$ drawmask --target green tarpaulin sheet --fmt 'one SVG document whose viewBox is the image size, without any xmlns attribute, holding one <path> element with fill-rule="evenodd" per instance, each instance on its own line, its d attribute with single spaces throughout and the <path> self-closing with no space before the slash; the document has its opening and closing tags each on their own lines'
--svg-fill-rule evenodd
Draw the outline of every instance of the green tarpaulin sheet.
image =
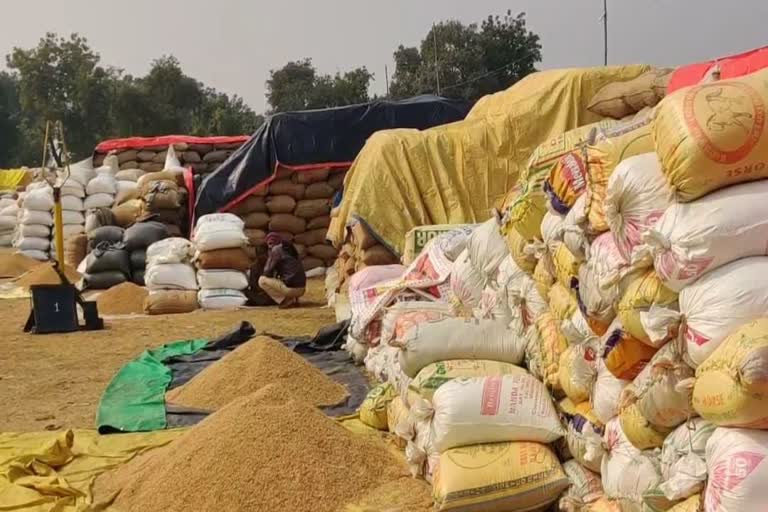
<svg viewBox="0 0 768 512">
<path fill-rule="evenodd" d="M 166 429 L 166 413 L 165 394 L 173 376 L 171 370 L 163 362 L 173 357 L 193 354 L 199 351 L 208 344 L 208 340 L 197 339 L 173 342 L 156 349 L 146 350 L 137 358 L 124 365 L 111 381 L 101 399 L 97 415 L 97 427 L 100 433 L 115 432 L 145 432 Z"/>
</svg>

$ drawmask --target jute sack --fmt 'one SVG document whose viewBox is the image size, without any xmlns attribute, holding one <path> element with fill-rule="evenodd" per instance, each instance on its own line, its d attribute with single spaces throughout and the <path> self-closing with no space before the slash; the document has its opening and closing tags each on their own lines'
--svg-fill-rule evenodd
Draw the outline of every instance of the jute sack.
<svg viewBox="0 0 768 512">
<path fill-rule="evenodd" d="M 665 173 L 678 199 L 685 202 L 699 198 L 712 191 L 743 182 L 768 178 L 768 127 L 765 112 L 768 99 L 768 70 L 762 70 L 737 79 L 718 81 L 680 89 L 663 100 L 657 107 L 653 127 L 653 139 Z"/>
<path fill-rule="evenodd" d="M 366 265 L 389 265 L 398 263 L 399 259 L 385 247 L 381 245 L 377 245 L 361 251 L 360 258 Z"/>
<path fill-rule="evenodd" d="M 203 161 L 207 163 L 220 163 L 225 161 L 233 151 L 229 150 L 216 150 L 206 153 L 203 157 Z"/>
<path fill-rule="evenodd" d="M 270 215 L 266 213 L 260 212 L 252 212 L 243 217 L 245 228 L 250 229 L 263 229 L 267 227 L 269 223 L 270 219 Z"/>
<path fill-rule="evenodd" d="M 362 222 L 356 222 L 351 228 L 351 235 L 353 244 L 359 249 L 364 250 L 378 244 L 377 240 L 368 230 Z"/>
<path fill-rule="evenodd" d="M 264 197 L 251 195 L 235 206 L 231 211 L 237 215 L 243 216 L 253 212 L 267 212 L 266 202 Z"/>
<path fill-rule="evenodd" d="M 142 201 L 138 199 L 132 200 L 112 208 L 112 213 L 116 224 L 121 227 L 126 228 L 133 224 L 142 213 Z"/>
<path fill-rule="evenodd" d="M 144 313 L 151 315 L 172 314 L 192 312 L 198 308 L 198 304 L 197 291 L 175 291 L 157 290 L 155 291 L 150 291 L 144 302 Z"/>
<path fill-rule="evenodd" d="M 242 248 L 229 248 L 227 249 L 221 249 L 203 252 L 198 252 L 195 258 L 197 267 L 201 269 L 231 269 L 245 272 L 249 270 L 251 263 L 248 253 Z"/>
<path fill-rule="evenodd" d="M 293 173 L 292 179 L 295 183 L 304 184 L 310 184 L 320 182 L 324 182 L 328 180 L 329 173 L 329 169 L 326 168 L 322 169 L 305 171 L 298 171 Z"/>
<path fill-rule="evenodd" d="M 701 416 L 719 426 L 761 429 L 768 429 L 768 319 L 762 318 L 743 326 L 727 337 L 713 353 L 697 368 L 695 385 L 693 389 L 693 406 Z"/>
<path fill-rule="evenodd" d="M 668 288 L 678 291 L 691 284 L 706 273 L 741 258 L 765 255 L 768 251 L 765 241 L 768 237 L 768 203 L 765 199 L 768 194 L 768 180 L 741 184 L 717 191 L 689 203 L 676 203 L 669 206 L 652 229 L 645 234 L 644 239 L 653 258 L 654 267 Z"/>
<path fill-rule="evenodd" d="M 431 401 L 435 392 L 444 384 L 458 378 L 469 378 L 518 374 L 526 374 L 527 372 L 524 368 L 508 363 L 486 360 L 449 360 L 431 364 L 423 368 L 408 384 L 408 389 L 416 393 L 422 398 Z"/>
<path fill-rule="evenodd" d="M 661 68 L 648 71 L 631 80 L 620 82 L 611 82 L 602 87 L 592 98 L 587 106 L 588 110 L 601 116 L 621 119 L 638 112 L 643 108 L 655 106 L 663 96 L 657 91 L 656 86 L 663 77 L 671 74 L 672 69 Z"/>
<path fill-rule="evenodd" d="M 65 263 L 75 269 L 85 257 L 87 253 L 87 244 L 88 242 L 86 234 L 79 234 L 65 239 L 64 244 L 64 251 Z"/>
<path fill-rule="evenodd" d="M 308 225 L 307 227 L 308 230 L 302 233 L 296 235 L 295 240 L 298 243 L 307 246 L 322 244 L 326 241 L 327 229 L 310 229 Z"/>
<path fill-rule="evenodd" d="M 151 172 L 140 177 L 137 182 L 139 190 L 143 195 L 149 185 L 153 182 L 159 181 L 171 183 L 177 183 L 176 174 L 170 171 L 166 171 L 164 172 Z"/>
<path fill-rule="evenodd" d="M 324 267 L 324 261 L 318 258 L 312 257 L 307 257 L 302 260 L 302 265 L 305 271 L 314 270 L 312 269 Z"/>
<path fill-rule="evenodd" d="M 151 162 L 154 158 L 156 154 L 156 151 L 142 150 L 137 153 L 136 159 L 139 161 L 144 162 Z"/>
<path fill-rule="evenodd" d="M 309 220 L 307 224 L 307 230 L 323 229 L 327 232 L 327 229 L 330 225 L 331 217 L 326 215 L 327 216 L 322 216 L 314 218 Z"/>
<path fill-rule="evenodd" d="M 278 196 L 267 196 L 266 205 L 268 211 L 273 214 L 279 213 L 288 214 L 292 213 L 296 207 L 296 201 L 291 196 L 285 195 Z"/>
<path fill-rule="evenodd" d="M 529 441 L 541 443 L 552 442 L 563 436 L 564 432 L 548 391 L 534 376 L 524 374 L 455 379 L 440 387 L 432 397 L 432 429 L 435 446 L 440 453 L 452 448 L 487 443 L 510 441 Z"/>
<path fill-rule="evenodd" d="M 328 179 L 328 183 L 334 190 L 338 190 L 342 188 L 346 174 L 346 169 L 342 172 L 336 172 L 331 174 Z"/>
<path fill-rule="evenodd" d="M 560 495 L 569 485 L 569 481 L 553 451 L 547 445 L 525 442 L 511 442 L 454 448 L 441 454 L 433 479 L 433 493 L 436 509 L 440 511 L 498 511 L 515 510 L 524 511 L 543 510 L 556 501 Z"/>
<path fill-rule="evenodd" d="M 291 197 L 296 200 L 304 199 L 306 185 L 294 183 L 288 179 L 285 180 L 277 180 L 272 182 L 269 186 L 269 195 L 272 196 L 286 195 Z"/>
<path fill-rule="evenodd" d="M 116 154 L 119 163 L 121 164 L 129 161 L 133 161 L 137 160 L 138 150 L 126 150 Z"/>
<path fill-rule="evenodd" d="M 202 161 L 199 153 L 195 151 L 186 151 L 181 154 L 181 157 L 185 163 L 198 163 Z"/>
<path fill-rule="evenodd" d="M 277 213 L 272 215 L 268 226 L 270 231 L 287 232 L 294 234 L 299 234 L 304 232 L 306 227 L 306 221 L 303 219 L 290 214 L 282 213 Z"/>
<path fill-rule="evenodd" d="M 325 216 L 330 213 L 330 205 L 327 199 L 305 199 L 297 202 L 294 214 L 299 217 L 306 219 L 310 219 Z"/>
<path fill-rule="evenodd" d="M 307 249 L 308 253 L 312 256 L 320 259 L 326 262 L 331 261 L 331 262 L 336 258 L 337 254 L 336 250 L 332 245 L 315 245 L 311 246 Z"/>
<path fill-rule="evenodd" d="M 305 199 L 327 199 L 333 197 L 335 192 L 334 188 L 325 182 L 312 183 L 314 184 L 307 185 L 305 192 Z"/>
</svg>

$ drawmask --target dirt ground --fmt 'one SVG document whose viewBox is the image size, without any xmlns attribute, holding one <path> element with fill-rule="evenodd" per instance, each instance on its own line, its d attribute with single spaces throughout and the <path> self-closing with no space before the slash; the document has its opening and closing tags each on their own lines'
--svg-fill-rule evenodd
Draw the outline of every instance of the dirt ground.
<svg viewBox="0 0 768 512">
<path fill-rule="evenodd" d="M 23 334 L 22 329 L 29 312 L 29 299 L 0 301 L 0 431 L 13 432 L 53 430 L 64 428 L 94 428 L 96 411 L 101 394 L 112 377 L 123 364 L 146 349 L 173 341 L 194 338 L 212 338 L 233 328 L 242 320 L 250 321 L 258 331 L 286 335 L 313 335 L 320 327 L 335 322 L 334 310 L 324 307 L 323 279 L 311 279 L 300 309 L 281 310 L 275 307 L 221 312 L 196 312 L 179 315 L 110 319 L 104 331 L 46 335 Z"/>
</svg>

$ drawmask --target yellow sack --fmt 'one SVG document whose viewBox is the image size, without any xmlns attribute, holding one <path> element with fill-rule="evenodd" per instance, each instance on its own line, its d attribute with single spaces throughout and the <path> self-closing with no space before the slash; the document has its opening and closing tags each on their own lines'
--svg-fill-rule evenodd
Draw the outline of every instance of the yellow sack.
<svg viewBox="0 0 768 512">
<path fill-rule="evenodd" d="M 398 436 L 398 426 L 406 427 L 409 414 L 409 408 L 404 399 L 397 395 L 387 406 L 387 429 L 390 433 L 395 434 L 394 439 L 396 445 L 400 448 L 405 448 L 407 444 L 407 439 Z"/>
<path fill-rule="evenodd" d="M 654 149 L 651 132 L 650 116 L 641 116 L 636 120 L 616 127 L 601 134 L 594 145 L 590 146 L 587 151 L 588 189 L 586 196 L 586 207 L 589 223 L 594 232 L 601 233 L 609 230 L 604 208 L 607 191 L 608 180 L 618 164 L 624 159 L 653 151 Z"/>
<path fill-rule="evenodd" d="M 535 177 L 530 180 L 522 183 L 520 194 L 511 204 L 506 211 L 503 220 L 504 224 L 509 226 L 507 229 L 516 229 L 524 239 L 531 241 L 542 238 L 540 226 L 547 211 L 546 204 L 546 198 L 541 184 Z"/>
<path fill-rule="evenodd" d="M 558 407 L 566 427 L 566 443 L 569 451 L 575 460 L 588 469 L 597 473 L 601 473 L 601 464 L 605 451 L 603 440 L 604 428 L 602 424 L 596 417 L 590 403 L 587 401 L 575 404 L 567 397 L 558 403 Z"/>
<path fill-rule="evenodd" d="M 665 428 L 651 425 L 642 415 L 639 410 L 636 403 L 634 403 L 622 409 L 619 414 L 619 419 L 622 430 L 629 441 L 638 449 L 643 450 L 655 448 L 660 448 L 663 444 L 664 440 L 674 428 Z"/>
<path fill-rule="evenodd" d="M 548 253 L 544 253 L 539 259 L 533 271 L 533 278 L 537 290 L 542 297 L 547 297 L 550 289 L 555 282 L 553 263 L 551 258 Z"/>
<path fill-rule="evenodd" d="M 579 262 L 565 244 L 560 244 L 555 252 L 553 256 L 553 260 L 555 271 L 555 275 L 558 281 L 567 289 L 571 289 L 574 280 L 578 279 Z"/>
<path fill-rule="evenodd" d="M 742 327 L 726 338 L 718 348 L 697 368 L 692 400 L 694 409 L 705 419 L 719 426 L 758 429 L 768 429 L 768 319 L 763 318 L 752 322 Z"/>
<path fill-rule="evenodd" d="M 699 512 L 702 508 L 702 496 L 699 494 L 692 496 L 682 502 L 677 504 L 666 512 Z"/>
<path fill-rule="evenodd" d="M 560 322 L 571 319 L 578 308 L 578 302 L 574 293 L 558 282 L 549 289 L 548 299 L 552 315 Z"/>
<path fill-rule="evenodd" d="M 359 408 L 359 416 L 361 421 L 370 427 L 382 430 L 387 430 L 388 426 L 387 411 L 389 403 L 397 396 L 397 392 L 393 386 L 387 382 L 374 387 L 369 392 Z"/>
<path fill-rule="evenodd" d="M 584 508 L 582 508 L 582 512 L 623 512 L 621 504 L 617 501 L 613 500 L 603 497 L 592 503 L 588 505 Z"/>
<path fill-rule="evenodd" d="M 520 269 L 530 274 L 534 271 L 537 261 L 533 253 L 526 250 L 528 243 L 513 226 L 502 227 L 502 232 L 505 236 L 506 243 L 513 259 Z"/>
<path fill-rule="evenodd" d="M 623 380 L 633 380 L 652 359 L 658 349 L 644 343 L 635 338 L 624 329 L 619 321 L 615 320 L 604 337 L 601 356 L 607 369 L 617 378 Z"/>
<path fill-rule="evenodd" d="M 569 346 L 561 355 L 559 363 L 559 383 L 568 398 L 577 403 L 586 402 L 589 398 L 597 375 L 596 364 L 597 353 L 594 346 L 590 343 L 583 343 Z"/>
<path fill-rule="evenodd" d="M 655 271 L 651 270 L 634 278 L 627 285 L 623 294 L 617 306 L 617 315 L 624 329 L 633 337 L 647 344 L 651 344 L 650 338 L 646 333 L 640 321 L 640 313 L 648 310 L 653 305 L 677 309 L 678 294 L 664 286 Z M 670 337 L 676 333 L 669 333 Z"/>
<path fill-rule="evenodd" d="M 567 342 L 560 329 L 559 322 L 550 311 L 540 314 L 531 328 L 528 344 L 526 348 L 526 357 L 529 361 L 529 367 L 532 373 L 543 381 L 547 388 L 555 390 L 560 390 L 559 371 L 559 365 L 560 357 L 567 347 Z"/>
<path fill-rule="evenodd" d="M 422 369 L 409 384 L 409 391 L 413 391 L 425 399 L 431 401 L 436 390 L 445 383 L 457 378 L 467 378 L 527 373 L 525 369 L 510 363 L 485 360 L 450 360 L 430 364 Z"/>
<path fill-rule="evenodd" d="M 766 104 L 768 100 L 768 70 L 763 70 L 737 79 L 719 81 L 680 89 L 664 99 L 657 107 L 652 130 L 653 139 L 665 173 L 679 201 L 686 202 L 699 198 L 710 192 L 738 183 L 768 178 L 768 121 L 766 117 Z"/>
<path fill-rule="evenodd" d="M 546 445 L 529 442 L 507 442 L 471 446 L 449 449 L 440 455 L 438 466 L 433 477 L 433 494 L 436 511 L 468 511 L 472 510 L 495 511 L 531 511 L 543 509 L 557 500 L 559 496 L 570 484 L 554 452 Z"/>
</svg>

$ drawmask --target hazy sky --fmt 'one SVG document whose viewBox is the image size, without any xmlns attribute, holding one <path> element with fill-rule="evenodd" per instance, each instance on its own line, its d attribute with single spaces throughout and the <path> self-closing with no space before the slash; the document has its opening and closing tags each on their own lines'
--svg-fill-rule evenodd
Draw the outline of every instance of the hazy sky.
<svg viewBox="0 0 768 512">
<path fill-rule="evenodd" d="M 178 57 L 186 73 L 220 90 L 241 95 L 257 111 L 265 110 L 264 84 L 270 70 L 292 60 L 310 56 L 320 72 L 330 73 L 364 65 L 375 74 L 374 92 L 384 92 L 384 64 L 393 69 L 392 54 L 399 44 L 417 45 L 433 23 L 451 18 L 473 23 L 492 13 L 526 11 L 529 28 L 542 36 L 543 68 L 602 65 L 602 0 L 325 0 L 204 0 L 133 0 L 129 2 L 82 0 L 5 0 L 0 32 L 0 53 L 7 54 L 13 46 L 32 47 L 46 30 L 66 34 L 74 31 L 86 36 L 104 63 L 120 67 L 133 74 L 145 74 L 152 59 L 168 53 Z M 609 62 L 673 65 L 716 57 L 768 44 L 768 0 L 609 0 Z"/>
</svg>

